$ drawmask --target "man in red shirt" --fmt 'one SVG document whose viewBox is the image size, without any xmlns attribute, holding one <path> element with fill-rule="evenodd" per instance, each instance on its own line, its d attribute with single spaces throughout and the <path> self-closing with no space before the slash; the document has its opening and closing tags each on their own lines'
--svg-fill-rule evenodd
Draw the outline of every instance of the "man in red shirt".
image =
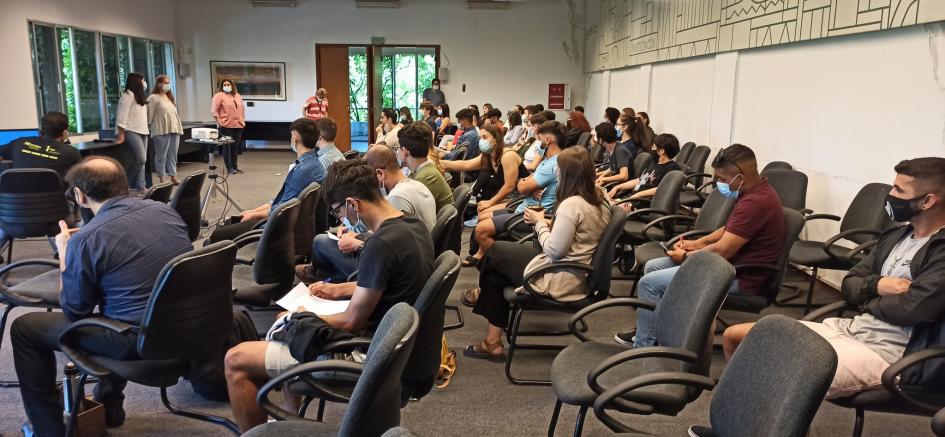
<svg viewBox="0 0 945 437">
<path fill-rule="evenodd" d="M 646 264 L 638 288 L 640 298 L 658 305 L 679 267 L 692 252 L 703 251 L 716 253 L 736 265 L 753 263 L 770 264 L 777 262 L 784 245 L 785 226 L 781 200 L 767 180 L 759 175 L 756 157 L 751 149 L 741 144 L 735 144 L 719 152 L 712 165 L 715 170 L 718 191 L 724 196 L 736 199 L 736 203 L 725 225 L 707 236 L 692 241 L 680 241 L 667 253 L 667 257 L 653 260 Z M 615 341 L 622 344 L 643 347 L 655 345 L 655 312 L 641 309 L 637 313 L 637 328 L 635 332 L 615 334 Z M 757 295 L 770 274 L 766 271 L 753 271 L 749 269 L 737 273 L 729 292 L 734 294 Z"/>
<path fill-rule="evenodd" d="M 303 116 L 312 120 L 318 120 L 328 116 L 328 101 L 326 97 L 327 91 L 323 88 L 319 88 L 314 96 L 307 99 L 303 107 Z"/>
</svg>

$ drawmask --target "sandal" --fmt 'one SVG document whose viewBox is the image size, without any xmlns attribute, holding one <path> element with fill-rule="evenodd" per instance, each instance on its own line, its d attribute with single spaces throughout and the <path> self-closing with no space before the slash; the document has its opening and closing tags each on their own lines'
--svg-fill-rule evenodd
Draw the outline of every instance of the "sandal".
<svg viewBox="0 0 945 437">
<path fill-rule="evenodd" d="M 498 343 L 492 344 L 488 343 L 485 339 L 479 345 L 469 345 L 463 350 L 463 355 L 470 358 L 483 359 L 494 362 L 505 362 L 506 355 L 505 357 L 504 351 L 496 353 L 497 349 L 504 348 L 501 339 Z"/>
<path fill-rule="evenodd" d="M 474 267 L 478 268 L 479 264 L 482 260 L 474 256 L 470 255 L 465 258 L 461 263 L 462 267 Z"/>
<path fill-rule="evenodd" d="M 474 307 L 477 301 L 479 296 L 480 290 L 479 288 L 471 288 L 463 291 L 460 299 L 462 304 L 468 307 Z"/>
</svg>

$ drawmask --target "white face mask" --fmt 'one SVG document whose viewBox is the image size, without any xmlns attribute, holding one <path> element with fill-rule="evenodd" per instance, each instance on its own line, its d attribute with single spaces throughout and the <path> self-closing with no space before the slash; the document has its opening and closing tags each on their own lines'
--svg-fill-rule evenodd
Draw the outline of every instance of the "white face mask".
<svg viewBox="0 0 945 437">
<path fill-rule="evenodd" d="M 438 85 L 433 85 L 432 89 L 433 88 L 435 90 L 439 90 L 440 88 L 440 86 Z"/>
<path fill-rule="evenodd" d="M 163 84 L 162 87 L 162 91 L 166 93 L 171 91 L 171 86 L 168 84 Z"/>
<path fill-rule="evenodd" d="M 146 81 L 142 81 L 142 85 L 144 90 L 147 90 L 148 88 L 147 83 Z"/>
<path fill-rule="evenodd" d="M 226 93 L 230 93 L 232 91 L 232 87 L 227 85 L 223 87 L 223 91 Z"/>
</svg>

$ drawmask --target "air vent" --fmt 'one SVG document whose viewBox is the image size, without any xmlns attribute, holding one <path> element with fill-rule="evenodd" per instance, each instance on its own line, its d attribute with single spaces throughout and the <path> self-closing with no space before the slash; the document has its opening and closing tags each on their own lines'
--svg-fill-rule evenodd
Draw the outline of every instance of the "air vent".
<svg viewBox="0 0 945 437">
<path fill-rule="evenodd" d="M 512 1 L 506 0 L 467 0 L 467 9 L 508 9 L 511 5 Z"/>
<path fill-rule="evenodd" d="M 356 6 L 360 8 L 400 8 L 400 0 L 356 0 Z"/>
<path fill-rule="evenodd" d="M 251 5 L 254 7 L 290 7 L 294 8 L 297 4 L 296 0 L 250 0 Z"/>
</svg>

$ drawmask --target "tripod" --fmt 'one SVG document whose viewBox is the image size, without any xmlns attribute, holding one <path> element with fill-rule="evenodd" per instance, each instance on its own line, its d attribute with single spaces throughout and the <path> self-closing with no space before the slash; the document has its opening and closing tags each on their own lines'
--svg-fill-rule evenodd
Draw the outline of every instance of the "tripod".
<svg viewBox="0 0 945 437">
<path fill-rule="evenodd" d="M 210 181 L 210 186 L 204 196 L 201 206 L 201 227 L 208 227 L 209 223 L 206 217 L 206 209 L 211 198 L 216 198 L 218 192 L 238 210 L 244 209 L 229 194 L 223 179 L 220 179 L 217 171 L 218 167 L 215 164 L 215 156 L 218 147 L 234 142 L 230 139 L 216 141 L 212 143 L 201 142 L 201 144 L 208 145 L 212 145 L 212 147 L 208 147 L 208 178 Z"/>
</svg>

